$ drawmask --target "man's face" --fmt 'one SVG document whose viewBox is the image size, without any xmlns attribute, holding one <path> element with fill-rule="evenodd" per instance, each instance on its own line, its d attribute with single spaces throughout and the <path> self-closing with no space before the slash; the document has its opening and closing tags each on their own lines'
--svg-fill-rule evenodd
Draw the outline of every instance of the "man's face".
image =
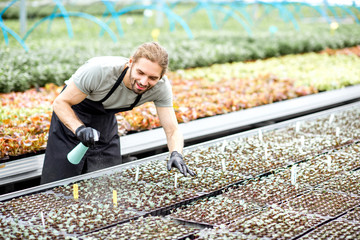
<svg viewBox="0 0 360 240">
<path fill-rule="evenodd" d="M 149 60 L 144 58 L 140 58 L 136 63 L 132 63 L 130 69 L 130 77 L 129 75 L 131 85 L 131 89 L 137 94 L 142 94 L 146 92 L 146 91 L 150 89 L 160 80 L 162 69 L 158 63 L 152 62 Z"/>
</svg>

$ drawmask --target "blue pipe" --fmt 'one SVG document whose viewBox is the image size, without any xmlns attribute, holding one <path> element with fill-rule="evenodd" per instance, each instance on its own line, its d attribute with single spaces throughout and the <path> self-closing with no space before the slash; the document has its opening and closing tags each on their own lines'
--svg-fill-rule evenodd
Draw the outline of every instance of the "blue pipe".
<svg viewBox="0 0 360 240">
<path fill-rule="evenodd" d="M 29 50 L 25 43 L 21 38 L 20 36 L 19 36 L 13 31 L 5 25 L 4 25 L 2 21 L 0 21 L 0 26 L 2 30 L 7 32 L 11 34 L 21 45 L 25 50 L 27 53 Z"/>
<path fill-rule="evenodd" d="M 89 14 L 78 12 L 67 12 L 67 15 L 70 16 L 81 17 L 89 20 L 92 21 L 97 24 L 103 29 L 108 32 L 108 33 L 114 42 L 117 42 L 117 40 L 116 36 L 110 28 L 104 23 L 100 20 L 93 16 Z M 35 28 L 47 20 L 51 19 L 51 17 L 64 17 L 63 14 L 59 13 L 60 14 L 57 14 L 45 17 L 34 24 L 31 29 L 28 30 L 23 39 L 23 40 L 27 40 L 26 39 Z"/>
</svg>

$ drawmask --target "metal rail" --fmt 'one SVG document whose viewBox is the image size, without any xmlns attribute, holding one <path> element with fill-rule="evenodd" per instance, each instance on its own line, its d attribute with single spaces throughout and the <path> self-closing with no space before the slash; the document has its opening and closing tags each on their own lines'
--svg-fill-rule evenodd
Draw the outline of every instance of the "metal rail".
<svg viewBox="0 0 360 240">
<path fill-rule="evenodd" d="M 184 136 L 185 145 L 189 145 L 222 137 L 273 123 L 282 121 L 346 104 L 360 100 L 360 85 L 357 85 L 337 90 L 329 91 L 265 105 L 230 113 L 192 121 L 186 123 L 180 124 L 180 129 Z M 122 155 L 140 155 L 149 152 L 153 152 L 160 149 L 166 150 L 166 138 L 162 128 L 150 130 L 124 136 L 120 138 Z M 44 154 L 8 162 L 4 168 L 0 168 L 0 186 L 17 182 L 41 176 Z M 124 164 L 121 166 L 128 166 Z"/>
</svg>

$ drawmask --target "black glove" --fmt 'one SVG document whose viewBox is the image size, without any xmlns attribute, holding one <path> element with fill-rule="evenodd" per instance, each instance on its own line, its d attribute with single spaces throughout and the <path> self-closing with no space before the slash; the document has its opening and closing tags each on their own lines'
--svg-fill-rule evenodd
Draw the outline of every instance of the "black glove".
<svg viewBox="0 0 360 240">
<path fill-rule="evenodd" d="M 90 147 L 91 148 L 95 146 L 95 141 L 94 130 L 96 131 L 95 129 L 82 125 L 76 129 L 75 134 L 78 140 L 82 142 L 86 147 Z M 98 136 L 100 135 L 98 131 Z"/>
<path fill-rule="evenodd" d="M 170 156 L 170 158 L 167 164 L 167 168 L 169 172 L 173 166 L 179 169 L 182 174 L 186 177 L 188 172 L 191 176 L 195 176 L 196 175 L 195 172 L 191 171 L 184 162 L 183 159 L 182 155 L 176 151 L 173 151 Z"/>
</svg>

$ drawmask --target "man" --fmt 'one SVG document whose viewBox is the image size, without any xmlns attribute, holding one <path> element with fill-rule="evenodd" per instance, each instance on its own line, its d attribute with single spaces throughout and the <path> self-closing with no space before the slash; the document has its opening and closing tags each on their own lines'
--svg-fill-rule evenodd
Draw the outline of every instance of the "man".
<svg viewBox="0 0 360 240">
<path fill-rule="evenodd" d="M 165 49 L 157 43 L 151 42 L 140 45 L 130 59 L 122 57 L 95 57 L 89 60 L 75 72 L 70 79 L 65 82 L 66 86 L 58 97 L 54 100 L 53 107 L 54 112 L 52 117 L 44 163 L 41 181 L 42 184 L 121 164 L 120 143 L 118 133 L 118 128 L 115 113 L 127 111 L 146 102 L 153 101 L 155 105 L 160 122 L 166 134 L 168 148 L 171 153 L 167 166 L 168 171 L 173 167 L 177 168 L 185 175 L 196 175 L 186 165 L 181 154 L 183 149 L 183 137 L 179 130 L 177 120 L 172 105 L 172 97 L 171 86 L 165 74 L 168 66 L 168 55 Z M 79 164 L 75 165 L 67 161 L 67 155 L 80 141 L 89 149 Z M 99 141 L 95 141 L 94 131 L 99 131 Z"/>
</svg>

